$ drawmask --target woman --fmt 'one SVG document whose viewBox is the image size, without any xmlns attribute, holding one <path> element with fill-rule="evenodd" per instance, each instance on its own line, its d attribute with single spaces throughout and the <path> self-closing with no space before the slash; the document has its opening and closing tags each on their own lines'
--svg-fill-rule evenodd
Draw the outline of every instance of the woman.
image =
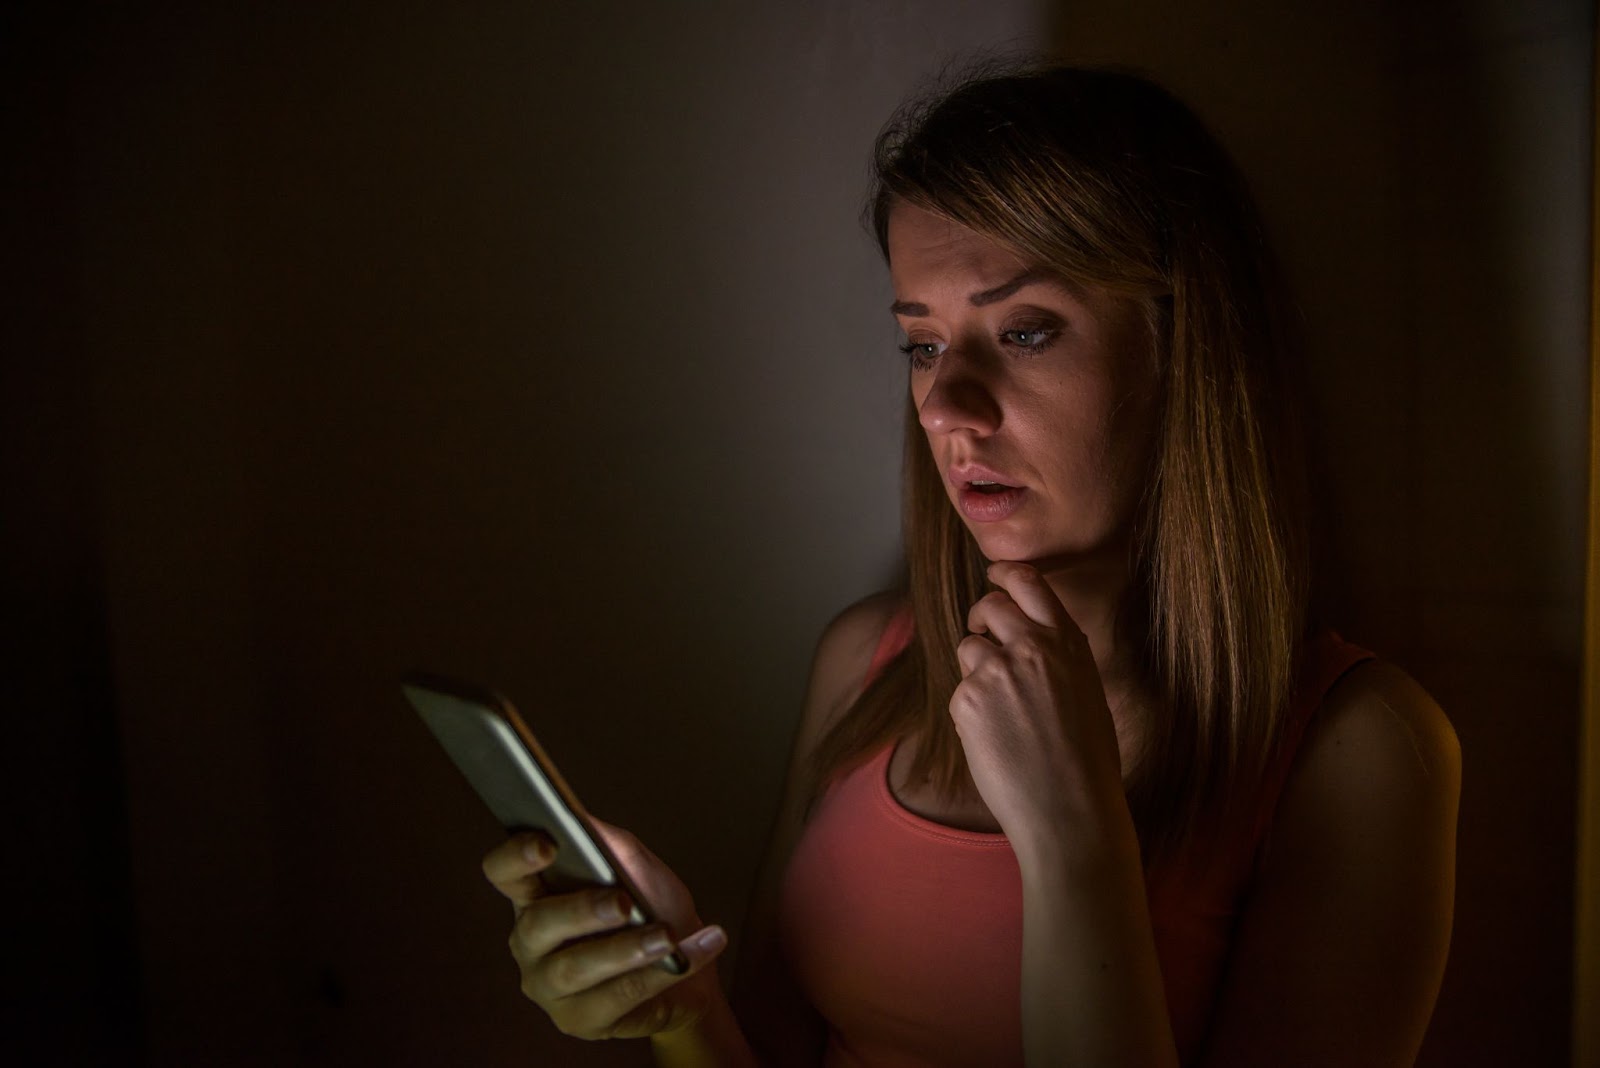
<svg viewBox="0 0 1600 1068">
<path fill-rule="evenodd" d="M 910 369 L 906 464 L 906 589 L 851 606 L 822 634 L 775 830 L 749 917 L 732 1010 L 708 965 L 724 945 L 719 928 L 702 929 L 685 887 L 625 831 L 606 832 L 676 932 L 693 968 L 678 978 L 653 965 L 672 940 L 620 927 L 612 891 L 541 896 L 536 873 L 550 858 L 537 838 L 515 838 L 485 858 L 485 873 L 519 910 L 511 941 L 526 991 L 567 1033 L 589 1038 L 649 1035 L 659 1064 L 1398 1065 L 1414 1061 L 1442 978 L 1451 924 L 1460 751 L 1444 714 L 1408 675 L 1314 623 L 1293 359 L 1257 217 L 1228 159 L 1185 107 L 1145 80 L 1116 72 L 1045 69 L 976 78 L 892 123 L 878 142 L 871 221 L 889 266 Z"/>
</svg>

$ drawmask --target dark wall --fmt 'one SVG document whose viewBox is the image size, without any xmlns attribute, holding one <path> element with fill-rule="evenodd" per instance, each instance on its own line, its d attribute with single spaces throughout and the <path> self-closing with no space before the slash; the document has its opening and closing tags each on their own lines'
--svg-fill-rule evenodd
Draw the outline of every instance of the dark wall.
<svg viewBox="0 0 1600 1068">
<path fill-rule="evenodd" d="M 4 983 L 0 999 L 0 1051 L 22 1063 L 91 1065 L 132 1063 L 143 1045 L 126 796 L 109 656 L 104 559 L 98 526 L 96 461 L 80 278 L 84 252 L 77 237 L 78 123 L 84 72 L 80 28 L 69 13 L 11 5 L 0 17 L 0 263 L 0 489 L 0 667 L 4 672 L 6 735 L 0 750 L 0 782 L 4 783 L 6 865 Z"/>
<path fill-rule="evenodd" d="M 693 886 L 701 913 L 737 931 L 776 794 L 814 637 L 834 611 L 884 584 L 895 559 L 901 370 L 878 253 L 857 225 L 871 138 L 893 106 L 946 53 L 1033 30 L 1028 5 L 616 4 L 572 5 L 158 5 L 60 9 L 16 39 L 19 54 L 56 42 L 32 67 L 70 100 L 38 119 L 67 152 L 18 224 L 72 235 L 51 251 L 50 300 L 22 351 L 53 361 L 65 344 L 45 334 L 66 323 L 73 363 L 16 401 L 29 411 L 67 410 L 59 441 L 69 537 L 42 539 L 56 573 L 99 575 L 100 673 L 114 682 L 91 722 L 120 745 L 127 803 L 104 805 L 127 839 L 116 870 L 140 968 L 127 996 L 151 1064 L 641 1062 L 642 1044 L 573 1045 L 522 1000 L 505 946 L 509 912 L 477 870 L 498 832 L 398 696 L 398 677 L 419 664 L 481 680 L 515 697 L 594 811 L 637 832 Z M 75 841 L 87 823 L 54 811 L 37 836 Z M 61 949 L 89 954 L 66 905 L 54 912 Z M 65 753 L 22 780 L 53 785 Z M 22 454 L 32 431 L 7 427 Z"/>
</svg>

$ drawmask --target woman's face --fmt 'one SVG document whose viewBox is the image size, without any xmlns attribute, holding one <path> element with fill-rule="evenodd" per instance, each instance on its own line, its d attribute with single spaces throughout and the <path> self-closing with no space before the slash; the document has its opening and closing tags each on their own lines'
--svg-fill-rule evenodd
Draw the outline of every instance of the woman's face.
<svg viewBox="0 0 1600 1068">
<path fill-rule="evenodd" d="M 1108 549 L 1120 549 L 1142 487 L 1153 436 L 1155 374 L 1145 318 L 1136 299 L 1069 285 L 976 232 L 903 202 L 889 214 L 888 237 L 895 314 L 906 336 L 912 397 L 947 493 L 988 558 L 1061 566 Z"/>
</svg>

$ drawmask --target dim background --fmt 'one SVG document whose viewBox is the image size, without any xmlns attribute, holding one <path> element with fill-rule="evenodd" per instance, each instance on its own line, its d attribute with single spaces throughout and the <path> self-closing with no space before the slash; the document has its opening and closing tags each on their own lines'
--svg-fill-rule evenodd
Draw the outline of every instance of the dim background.
<svg viewBox="0 0 1600 1068">
<path fill-rule="evenodd" d="M 1 1029 L 10 1064 L 645 1064 L 643 1043 L 576 1044 L 522 1000 L 505 944 L 510 912 L 477 871 L 499 832 L 398 696 L 397 677 L 418 665 L 486 681 L 515 698 L 594 811 L 637 832 L 689 882 L 703 915 L 737 933 L 776 795 L 816 633 L 837 609 L 887 582 L 895 570 L 902 373 L 881 262 L 858 222 L 871 140 L 895 104 L 947 60 L 988 44 L 1142 67 L 1209 119 L 1251 178 L 1292 276 L 1311 342 L 1327 571 L 1342 632 L 1410 669 L 1454 719 L 1465 756 L 1454 952 L 1422 1063 L 1564 1065 L 1570 1049 L 1574 826 L 1584 531 L 1593 11 L 1579 0 L 1407 4 L 1156 0 L 729 3 L 10 5 L 0 17 L 6 269 L 0 428 L 3 475 L 7 937 Z"/>
</svg>

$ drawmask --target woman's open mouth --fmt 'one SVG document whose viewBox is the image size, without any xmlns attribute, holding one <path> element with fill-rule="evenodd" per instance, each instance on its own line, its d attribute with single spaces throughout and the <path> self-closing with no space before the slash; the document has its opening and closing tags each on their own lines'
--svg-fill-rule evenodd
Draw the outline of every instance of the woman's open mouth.
<svg viewBox="0 0 1600 1068">
<path fill-rule="evenodd" d="M 1024 487 L 1013 486 L 990 480 L 975 479 L 960 485 L 957 496 L 957 506 L 962 515 L 969 520 L 976 522 L 995 522 L 1009 517 L 1020 505 L 1027 491 Z"/>
</svg>

